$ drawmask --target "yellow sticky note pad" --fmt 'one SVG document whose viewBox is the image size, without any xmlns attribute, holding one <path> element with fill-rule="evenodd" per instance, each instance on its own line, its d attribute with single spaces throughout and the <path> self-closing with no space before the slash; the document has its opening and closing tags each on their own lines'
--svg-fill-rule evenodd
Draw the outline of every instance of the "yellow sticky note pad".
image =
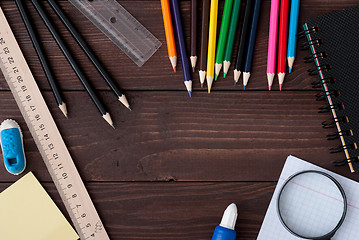
<svg viewBox="0 0 359 240">
<path fill-rule="evenodd" d="M 77 234 L 35 177 L 31 172 L 30 172 L 1 193 L 0 194 L 0 239 L 13 240 L 75 240 L 79 239 Z"/>
</svg>

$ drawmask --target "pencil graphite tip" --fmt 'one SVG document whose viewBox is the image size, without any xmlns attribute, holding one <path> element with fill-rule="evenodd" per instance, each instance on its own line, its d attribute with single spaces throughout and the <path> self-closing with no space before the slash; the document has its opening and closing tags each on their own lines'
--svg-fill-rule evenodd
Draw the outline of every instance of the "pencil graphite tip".
<svg viewBox="0 0 359 240">
<path fill-rule="evenodd" d="M 230 62 L 225 60 L 223 63 L 223 68 L 224 76 L 226 76 L 226 74 L 227 74 L 231 63 Z"/>
<path fill-rule="evenodd" d="M 212 89 L 208 88 L 208 94 L 210 94 L 211 90 Z"/>
<path fill-rule="evenodd" d="M 271 87 L 273 86 L 269 85 L 268 86 L 268 90 L 271 91 Z"/>
<path fill-rule="evenodd" d="M 192 67 L 193 73 L 195 72 L 195 67 Z"/>
<path fill-rule="evenodd" d="M 288 57 L 287 60 L 289 69 L 289 73 L 291 73 L 293 66 L 295 58 L 296 57 Z"/>
<path fill-rule="evenodd" d="M 184 81 L 184 83 L 188 92 L 190 97 L 191 97 L 192 89 L 192 81 L 190 80 L 188 81 Z"/>
<path fill-rule="evenodd" d="M 68 118 L 68 114 L 66 105 L 63 101 L 62 104 L 58 105 L 58 106 L 63 114 L 64 114 L 65 117 Z"/>
<path fill-rule="evenodd" d="M 125 95 L 123 93 L 118 99 L 124 106 L 130 110 L 131 110 L 130 106 Z"/>
<path fill-rule="evenodd" d="M 234 79 L 234 87 L 236 87 L 237 83 Z"/>
<path fill-rule="evenodd" d="M 170 61 L 173 69 L 174 69 L 174 72 L 176 72 L 177 60 L 177 56 L 172 56 L 174 57 L 170 57 Z"/>
<path fill-rule="evenodd" d="M 226 73 L 224 71 L 223 76 L 224 79 L 226 77 Z"/>
<path fill-rule="evenodd" d="M 106 114 L 105 114 L 102 116 L 107 123 L 114 128 L 114 125 L 110 115 L 107 111 Z"/>
<path fill-rule="evenodd" d="M 218 75 L 216 73 L 215 76 L 215 82 L 218 78 Z"/>
<path fill-rule="evenodd" d="M 243 85 L 243 90 L 246 90 L 246 85 Z"/>
<path fill-rule="evenodd" d="M 282 88 L 283 84 L 279 84 L 280 91 L 282 91 Z"/>
<path fill-rule="evenodd" d="M 201 88 L 203 88 L 203 83 L 201 83 Z"/>
<path fill-rule="evenodd" d="M 115 128 L 115 126 L 113 124 L 111 125 L 114 130 Z"/>
</svg>

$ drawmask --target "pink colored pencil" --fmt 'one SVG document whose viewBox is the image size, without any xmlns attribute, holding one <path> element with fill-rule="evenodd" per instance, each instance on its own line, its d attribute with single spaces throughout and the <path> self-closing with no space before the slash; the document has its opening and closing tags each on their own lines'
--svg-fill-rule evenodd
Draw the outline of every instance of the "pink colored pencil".
<svg viewBox="0 0 359 240">
<path fill-rule="evenodd" d="M 279 0 L 271 0 L 271 7 L 270 20 L 269 33 L 268 48 L 267 69 L 268 87 L 270 91 L 272 86 L 275 74 L 276 62 L 277 47 L 278 27 L 279 2 Z"/>
</svg>

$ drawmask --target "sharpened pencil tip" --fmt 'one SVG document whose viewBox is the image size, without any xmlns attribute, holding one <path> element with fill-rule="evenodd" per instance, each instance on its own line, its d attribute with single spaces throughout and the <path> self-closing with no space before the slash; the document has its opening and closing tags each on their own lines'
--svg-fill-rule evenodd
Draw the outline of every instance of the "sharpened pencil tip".
<svg viewBox="0 0 359 240">
<path fill-rule="evenodd" d="M 110 115 L 107 111 L 106 114 L 105 114 L 102 116 L 107 123 L 114 128 L 114 125 Z"/>
<path fill-rule="evenodd" d="M 280 91 L 282 91 L 282 88 L 283 84 L 279 84 Z"/>
<path fill-rule="evenodd" d="M 59 107 L 61 111 L 68 120 L 68 114 L 66 105 L 63 101 L 62 104 L 58 105 L 58 107 Z"/>
<path fill-rule="evenodd" d="M 289 72 L 290 74 L 292 70 L 290 66 L 289 68 Z"/>
<path fill-rule="evenodd" d="M 218 76 L 219 75 L 215 74 L 215 82 L 217 80 Z"/>
<path fill-rule="evenodd" d="M 226 73 L 224 71 L 223 76 L 224 79 L 226 77 Z"/>
<path fill-rule="evenodd" d="M 203 83 L 201 83 L 201 88 L 203 88 Z"/>
<path fill-rule="evenodd" d="M 173 68 L 173 69 L 176 74 L 176 67 Z"/>
<path fill-rule="evenodd" d="M 112 128 L 115 129 L 114 125 L 112 123 Z"/>
<path fill-rule="evenodd" d="M 192 68 L 194 74 L 195 71 L 195 67 Z"/>
<path fill-rule="evenodd" d="M 243 90 L 246 90 L 246 85 L 243 85 Z"/>
<path fill-rule="evenodd" d="M 208 87 L 208 93 L 210 94 L 211 91 Z"/>
<path fill-rule="evenodd" d="M 191 91 L 188 91 L 189 95 L 190 98 L 192 93 Z"/>
<path fill-rule="evenodd" d="M 129 106 L 128 108 L 132 113 L 132 110 Z"/>
<path fill-rule="evenodd" d="M 268 90 L 271 91 L 271 85 L 268 85 Z"/>
<path fill-rule="evenodd" d="M 234 87 L 236 87 L 237 83 L 238 82 L 234 81 Z"/>
</svg>

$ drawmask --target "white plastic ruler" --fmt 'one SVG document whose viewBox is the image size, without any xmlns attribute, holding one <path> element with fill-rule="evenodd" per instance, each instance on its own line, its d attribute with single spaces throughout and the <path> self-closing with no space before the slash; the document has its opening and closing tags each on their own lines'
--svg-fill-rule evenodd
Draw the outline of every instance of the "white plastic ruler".
<svg viewBox="0 0 359 240">
<path fill-rule="evenodd" d="M 24 118 L 41 155 L 71 218 L 77 232 L 82 240 L 88 239 L 93 240 L 110 240 L 89 195 L 58 129 L 46 104 L 25 59 L 17 42 L 5 17 L 0 7 L 0 67 L 22 114 Z"/>
</svg>

